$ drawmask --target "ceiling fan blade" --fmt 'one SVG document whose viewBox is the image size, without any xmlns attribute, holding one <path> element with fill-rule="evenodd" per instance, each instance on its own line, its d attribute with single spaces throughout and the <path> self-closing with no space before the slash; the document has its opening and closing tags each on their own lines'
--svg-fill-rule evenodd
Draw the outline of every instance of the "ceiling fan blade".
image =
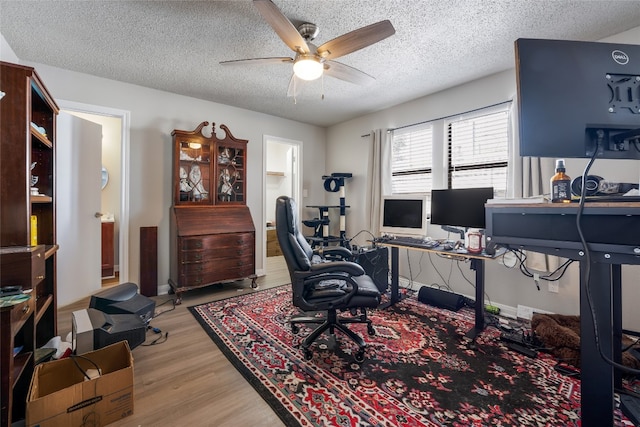
<svg viewBox="0 0 640 427">
<path fill-rule="evenodd" d="M 302 53 L 309 53 L 310 51 L 306 42 L 295 27 L 287 17 L 283 15 L 276 5 L 270 0 L 254 0 L 254 4 L 262 16 L 270 25 L 287 46 L 295 52 Z"/>
<path fill-rule="evenodd" d="M 335 59 L 376 43 L 396 33 L 395 29 L 389 20 L 385 20 L 358 29 L 345 34 L 327 42 L 317 48 L 317 53 L 325 59 Z"/>
<path fill-rule="evenodd" d="M 259 64 L 287 63 L 292 63 L 294 58 L 286 57 L 268 57 L 266 58 L 257 58 L 236 60 L 222 61 L 219 63 L 222 65 L 236 65 Z"/>
<path fill-rule="evenodd" d="M 363 85 L 376 81 L 374 77 L 357 69 L 335 61 L 326 61 L 324 65 L 324 73 L 329 76 L 356 84 Z"/>
</svg>

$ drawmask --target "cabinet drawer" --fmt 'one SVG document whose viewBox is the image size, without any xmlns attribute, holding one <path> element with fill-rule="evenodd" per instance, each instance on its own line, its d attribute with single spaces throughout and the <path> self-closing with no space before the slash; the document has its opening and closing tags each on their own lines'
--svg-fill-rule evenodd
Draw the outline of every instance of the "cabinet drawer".
<svg viewBox="0 0 640 427">
<path fill-rule="evenodd" d="M 245 266 L 253 268 L 254 260 L 253 254 L 248 256 L 234 258 L 222 259 L 214 260 L 215 268 L 224 270 L 225 269 L 237 268 Z"/>
<path fill-rule="evenodd" d="M 182 266 L 182 274 L 197 274 L 208 273 L 231 268 L 235 268 L 246 265 L 252 266 L 254 262 L 252 254 L 241 257 L 237 257 L 224 259 L 218 259 L 208 258 L 202 262 L 186 263 Z"/>
<path fill-rule="evenodd" d="M 187 274 L 182 274 L 180 277 L 180 286 L 191 287 L 201 286 L 213 283 L 233 280 L 248 277 L 254 274 L 254 266 L 244 265 L 241 266 L 208 272 Z"/>
<path fill-rule="evenodd" d="M 42 245 L 27 247 L 12 247 L 2 248 L 0 255 L 0 281 L 6 285 L 18 285 L 25 289 L 32 289 L 45 278 L 45 246 Z"/>
<path fill-rule="evenodd" d="M 33 314 L 35 305 L 35 300 L 33 297 L 28 300 L 20 304 L 13 307 L 11 311 L 11 324 L 12 334 L 15 335 L 22 327 L 27 319 Z"/>
<path fill-rule="evenodd" d="M 253 246 L 236 246 L 232 247 L 223 247 L 206 250 L 201 250 L 183 251 L 180 255 L 180 263 L 184 264 L 206 262 L 211 260 L 222 259 L 234 259 L 240 257 L 244 257 L 253 254 Z"/>
<path fill-rule="evenodd" d="M 250 245 L 254 246 L 254 237 L 253 233 L 232 233 L 230 234 L 221 234 L 205 236 L 189 237 L 185 237 L 181 238 L 180 247 L 183 250 L 193 250 L 208 249 L 225 248 Z"/>
</svg>

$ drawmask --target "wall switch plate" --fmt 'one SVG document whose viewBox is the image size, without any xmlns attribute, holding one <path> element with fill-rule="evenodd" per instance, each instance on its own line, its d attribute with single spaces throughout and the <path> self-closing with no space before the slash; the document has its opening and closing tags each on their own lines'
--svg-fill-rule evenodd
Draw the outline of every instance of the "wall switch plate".
<svg viewBox="0 0 640 427">
<path fill-rule="evenodd" d="M 559 291 L 559 286 L 557 282 L 548 282 L 548 291 L 552 293 L 558 293 Z"/>
</svg>

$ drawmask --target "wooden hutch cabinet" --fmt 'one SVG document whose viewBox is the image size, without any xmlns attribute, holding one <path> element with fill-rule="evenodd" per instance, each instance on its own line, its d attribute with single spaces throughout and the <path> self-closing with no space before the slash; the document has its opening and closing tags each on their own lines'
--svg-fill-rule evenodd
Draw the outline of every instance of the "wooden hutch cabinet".
<svg viewBox="0 0 640 427">
<path fill-rule="evenodd" d="M 176 304 L 181 303 L 181 292 L 214 284 L 250 278 L 255 288 L 255 228 L 246 201 L 246 149 L 248 141 L 236 139 L 225 125 L 219 126 L 226 133 L 224 138 L 218 139 L 213 123 L 210 137 L 203 135 L 202 131 L 209 123 L 203 122 L 193 131 L 174 130 L 172 134 L 173 140 L 173 206 L 171 210 L 170 233 L 171 259 L 169 284 L 177 296 Z"/>
<path fill-rule="evenodd" d="M 29 299 L 16 305 L 0 308 L 0 371 L 1 377 L 0 400 L 1 405 L 0 424 L 4 426 L 25 418 L 26 397 L 34 366 L 42 360 L 40 348 L 57 334 L 56 301 L 56 254 L 57 250 L 55 222 L 55 155 L 56 117 L 60 110 L 33 68 L 0 61 L 0 88 L 5 94 L 0 101 L 0 287 L 20 286 L 31 294 Z"/>
</svg>

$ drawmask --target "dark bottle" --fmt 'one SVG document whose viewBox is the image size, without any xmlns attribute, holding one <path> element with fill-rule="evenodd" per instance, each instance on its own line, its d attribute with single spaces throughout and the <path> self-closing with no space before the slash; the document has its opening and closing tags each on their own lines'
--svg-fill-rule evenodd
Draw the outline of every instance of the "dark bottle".
<svg viewBox="0 0 640 427">
<path fill-rule="evenodd" d="M 550 179 L 551 193 L 551 201 L 555 203 L 569 202 L 571 199 L 571 178 L 565 174 L 565 164 L 563 159 L 558 159 L 556 162 L 556 174 Z"/>
</svg>

